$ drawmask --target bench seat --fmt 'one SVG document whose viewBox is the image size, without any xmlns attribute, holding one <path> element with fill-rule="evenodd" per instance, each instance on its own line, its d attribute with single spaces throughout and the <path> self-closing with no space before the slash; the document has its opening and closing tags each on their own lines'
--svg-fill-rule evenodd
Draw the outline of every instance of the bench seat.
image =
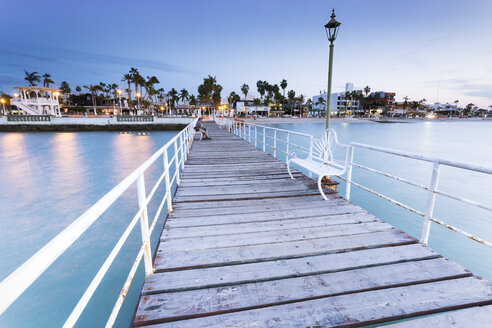
<svg viewBox="0 0 492 328">
<path fill-rule="evenodd" d="M 323 198 L 327 201 L 327 198 L 323 190 L 321 182 L 323 177 L 328 176 L 341 176 L 346 172 L 348 165 L 348 160 L 349 152 L 346 150 L 346 159 L 344 165 L 340 165 L 334 161 L 332 153 L 332 146 L 343 146 L 338 143 L 336 132 L 331 129 L 327 129 L 321 138 L 315 141 L 312 146 L 312 150 L 317 152 L 317 155 L 302 159 L 302 158 L 293 157 L 287 161 L 287 166 L 288 172 L 291 178 L 294 179 L 291 173 L 290 166 L 291 164 L 295 164 L 309 171 L 318 175 L 318 188 Z M 348 149 L 345 145 L 344 147 Z"/>
</svg>

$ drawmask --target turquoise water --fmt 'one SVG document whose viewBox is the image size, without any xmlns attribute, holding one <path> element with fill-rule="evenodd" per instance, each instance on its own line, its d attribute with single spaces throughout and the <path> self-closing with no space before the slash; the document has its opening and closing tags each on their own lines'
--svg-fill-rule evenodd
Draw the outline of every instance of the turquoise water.
<svg viewBox="0 0 492 328">
<path fill-rule="evenodd" d="M 492 122 L 487 121 L 465 122 L 429 122 L 391 124 L 371 123 L 350 124 L 333 122 L 331 127 L 336 130 L 340 142 L 345 143 L 356 142 L 370 144 L 388 148 L 488 167 L 492 167 Z M 492 280 L 492 249 L 432 222 L 429 242 L 429 246 L 447 257 L 456 261 L 476 274 Z M 434 217 L 486 240 L 492 243 L 492 213 L 439 195 L 436 199 Z M 429 185 L 432 172 L 432 163 L 424 162 L 357 148 L 354 154 L 354 162 L 425 185 Z M 457 196 L 477 201 L 488 206 L 492 206 L 492 176 L 449 167 L 441 166 L 439 189 Z M 423 218 L 359 188 L 351 186 L 351 200 L 375 215 L 417 238 L 421 235 Z M 424 190 L 359 168 L 354 167 L 353 181 L 392 198 L 425 213 L 428 193 Z M 324 132 L 324 124 L 305 124 L 268 124 L 273 127 L 311 134 L 318 138 Z M 307 146 L 305 139 L 291 136 L 293 142 Z M 345 183 L 340 180 L 339 193 L 345 196 Z M 340 148 L 335 156 L 344 160 L 344 154 Z M 297 152 L 300 157 L 307 156 L 301 152 Z"/>
<path fill-rule="evenodd" d="M 175 135 L 175 132 L 126 133 L 100 132 L 77 133 L 0 133 L 0 184 L 2 192 L 0 199 L 0 281 L 4 278 L 86 210 L 102 196 Z M 96 222 L 0 319 L 0 327 L 56 327 L 63 323 L 137 210 L 136 191 L 134 186 Z M 341 142 L 347 143 L 355 141 L 486 166 L 492 166 L 492 122 L 424 122 L 408 124 L 333 124 Z M 140 246 L 140 232 L 137 226 L 98 290 L 77 326 L 98 327 L 105 323 Z M 492 280 L 491 249 L 434 224 L 431 229 L 430 246 L 450 258 L 467 267 L 477 274 Z M 436 204 L 435 216 L 492 242 L 492 218 L 491 213 L 438 196 Z M 440 189 L 490 205 L 492 201 L 492 177 L 450 168 L 442 168 Z M 357 149 L 354 161 L 368 166 L 426 184 L 430 182 L 431 164 Z M 374 214 L 418 238 L 422 227 L 422 218 L 353 186 L 352 200 Z M 354 169 L 354 180 L 420 210 L 425 211 L 426 194 L 423 190 L 374 174 Z M 143 280 L 142 264 L 126 299 L 116 326 L 126 328 L 133 314 Z M 275 124 L 280 128 L 321 135 L 324 124 Z M 145 175 L 148 192 L 162 170 L 162 161 L 158 161 Z M 149 214 L 151 218 L 163 193 L 159 188 L 156 199 L 149 206 Z M 154 248 L 163 223 L 162 217 L 152 237 Z M 344 195 L 344 184 L 339 185 L 339 191 Z M 293 137 L 294 142 L 304 142 Z"/>
<path fill-rule="evenodd" d="M 104 132 L 50 133 L 0 133 L 0 185 L 2 189 L 0 200 L 0 280 L 2 280 L 79 216 L 175 135 L 175 131 L 160 132 L 138 132 L 126 133 Z M 133 186 L 77 241 L 0 318 L 0 327 L 57 327 L 62 325 L 138 209 L 135 185 Z M 102 327 L 106 321 L 141 245 L 140 229 L 138 223 L 127 243 L 123 248 L 83 314 L 77 327 Z M 128 327 L 143 283 L 142 263 L 121 311 L 116 326 Z M 163 170 L 162 160 L 158 160 L 145 174 L 147 194 Z M 149 205 L 149 217 L 153 218 L 161 198 L 155 196 Z M 163 224 L 161 216 L 152 237 L 154 249 Z M 163 188 L 159 188 L 156 196 L 162 197 Z"/>
</svg>

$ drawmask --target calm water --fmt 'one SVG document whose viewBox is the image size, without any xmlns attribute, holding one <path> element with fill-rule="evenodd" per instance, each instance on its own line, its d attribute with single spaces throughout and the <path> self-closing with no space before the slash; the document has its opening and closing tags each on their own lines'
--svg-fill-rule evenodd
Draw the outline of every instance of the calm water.
<svg viewBox="0 0 492 328">
<path fill-rule="evenodd" d="M 1 188 L 0 207 L 0 281 L 4 278 L 86 210 L 177 133 L 176 132 L 138 132 L 126 133 L 104 132 L 54 133 L 0 133 L 0 184 Z M 134 185 L 47 271 L 43 276 L 0 317 L 0 327 L 56 327 L 61 326 L 138 209 L 137 204 L 136 189 Z M 138 223 L 131 236 L 100 286 L 77 326 L 90 327 L 102 327 L 107 319 L 140 246 L 140 233 Z M 143 281 L 143 269 L 141 264 L 138 274 L 127 297 L 116 326 L 128 327 Z M 147 193 L 151 188 L 162 171 L 162 161 L 158 160 L 145 175 Z M 160 200 L 156 198 L 149 206 L 149 217 L 153 217 Z M 163 223 L 162 217 L 154 231 L 152 240 L 155 245 Z M 162 187 L 158 191 L 162 198 Z"/>
<path fill-rule="evenodd" d="M 0 183 L 2 194 L 0 198 L 0 281 L 93 204 L 175 134 L 171 132 L 134 133 L 124 134 L 108 132 L 85 132 L 81 133 L 0 133 Z M 60 326 L 69 314 L 98 269 L 137 210 L 136 189 L 132 188 L 87 231 L 0 319 L 0 327 L 37 327 Z M 347 143 L 355 141 L 492 167 L 492 122 L 423 122 L 408 124 L 333 124 L 341 142 Z M 92 327 L 101 326 L 107 319 L 140 245 L 140 232 L 137 227 L 109 272 L 77 326 Z M 492 280 L 492 250 L 434 224 L 431 229 L 430 246 L 467 267 L 477 274 Z M 438 196 L 436 204 L 436 217 L 492 241 L 492 218 L 490 213 Z M 455 169 L 442 168 L 440 189 L 488 204 L 492 204 L 492 177 Z M 431 164 L 367 151 L 357 150 L 354 161 L 428 185 L 431 172 Z M 422 219 L 386 201 L 353 187 L 352 200 L 377 216 L 417 237 L 421 235 Z M 420 210 L 425 211 L 426 192 L 384 177 L 354 169 L 354 180 Z M 127 327 L 133 312 L 143 280 L 143 269 L 139 268 L 139 273 L 121 311 L 116 326 Z M 323 124 L 275 124 L 276 127 L 319 135 L 323 133 Z M 147 192 L 162 169 L 160 161 L 146 175 Z M 154 246 L 163 223 L 162 218 L 153 235 Z M 149 214 L 151 218 L 158 204 L 149 204 Z M 338 190 L 344 194 L 343 182 Z"/>
</svg>

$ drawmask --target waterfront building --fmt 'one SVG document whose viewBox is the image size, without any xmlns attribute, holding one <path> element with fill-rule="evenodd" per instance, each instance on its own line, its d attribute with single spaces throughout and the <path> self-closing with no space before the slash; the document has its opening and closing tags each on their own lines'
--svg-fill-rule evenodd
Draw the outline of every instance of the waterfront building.
<svg viewBox="0 0 492 328">
<path fill-rule="evenodd" d="M 255 115 L 255 114 L 259 116 L 270 116 L 270 106 L 266 106 L 262 105 L 259 106 L 255 105 L 253 100 L 244 100 L 242 101 L 234 102 L 233 107 L 236 111 L 237 115 L 241 116 L 242 115 Z"/>
<path fill-rule="evenodd" d="M 359 111 L 361 105 L 359 100 L 350 93 L 354 93 L 354 84 L 349 82 L 345 84 L 345 92 L 331 93 L 331 101 L 330 105 L 331 115 L 338 115 L 341 113 L 346 113 L 351 114 Z M 326 104 L 320 105 L 319 102 L 319 98 L 322 98 L 326 100 L 326 92 L 321 92 L 320 90 L 320 94 L 312 97 L 313 105 L 311 110 L 312 114 L 324 113 L 326 109 Z M 362 90 L 355 90 L 358 94 L 362 95 Z"/>
<path fill-rule="evenodd" d="M 379 114 L 387 112 L 393 112 L 395 107 L 395 99 L 396 93 L 392 92 L 380 91 L 370 93 L 365 99 L 364 102 L 364 107 L 369 110 L 374 111 Z"/>
<path fill-rule="evenodd" d="M 429 109 L 433 111 L 458 111 L 457 105 L 455 104 L 451 104 L 447 102 L 445 103 L 435 102 L 432 104 L 428 104 Z"/>
<path fill-rule="evenodd" d="M 15 106 L 25 114 L 30 115 L 52 115 L 61 116 L 59 102 L 60 90 L 53 88 L 49 88 L 33 86 L 28 86 L 26 87 L 13 87 L 18 91 L 11 100 L 11 105 Z"/>
</svg>

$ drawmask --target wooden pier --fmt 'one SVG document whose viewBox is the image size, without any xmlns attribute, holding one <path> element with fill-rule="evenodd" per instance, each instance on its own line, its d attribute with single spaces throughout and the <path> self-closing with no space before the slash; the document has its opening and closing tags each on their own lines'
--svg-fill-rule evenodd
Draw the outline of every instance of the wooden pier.
<svg viewBox="0 0 492 328">
<path fill-rule="evenodd" d="M 134 326 L 177 327 L 355 327 L 439 313 L 443 314 L 407 322 L 404 327 L 441 327 L 457 318 L 465 323 L 468 318 L 477 317 L 484 322 L 492 322 L 492 299 L 492 284 L 476 276 L 456 263 L 443 257 L 404 232 L 398 230 L 328 189 L 329 201 L 322 200 L 314 181 L 296 171 L 294 180 L 289 178 L 285 164 L 214 124 L 206 123 L 213 141 L 195 141 L 181 176 L 181 181 L 173 201 L 173 209 L 166 222 L 154 262 L 155 273 L 146 278 L 134 320 Z"/>
</svg>

